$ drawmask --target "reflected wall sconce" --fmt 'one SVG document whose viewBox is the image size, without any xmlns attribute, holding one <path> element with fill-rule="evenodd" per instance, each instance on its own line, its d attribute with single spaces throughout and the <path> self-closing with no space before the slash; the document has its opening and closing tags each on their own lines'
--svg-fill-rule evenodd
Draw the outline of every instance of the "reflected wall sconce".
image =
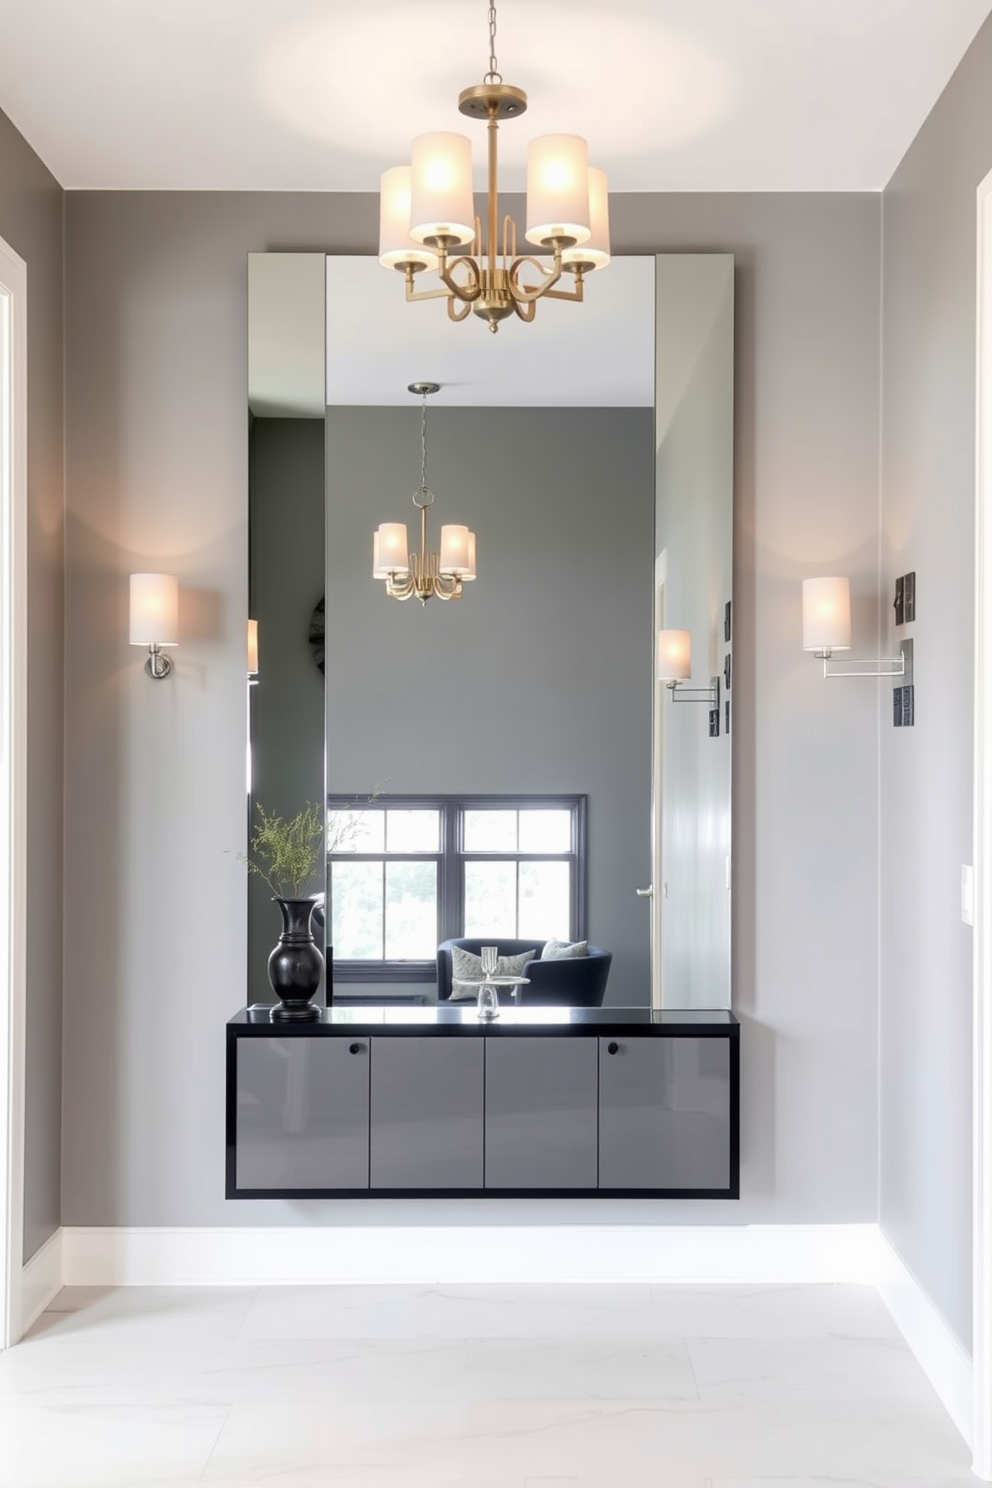
<svg viewBox="0 0 992 1488">
<path fill-rule="evenodd" d="M 149 653 L 144 670 L 153 680 L 163 680 L 173 672 L 173 664 L 162 648 L 172 648 L 178 645 L 178 580 L 175 575 L 152 573 L 136 573 L 130 575 L 130 645 L 147 647 Z"/>
<path fill-rule="evenodd" d="M 669 689 L 673 702 L 687 702 L 706 703 L 710 709 L 720 709 L 720 679 L 716 676 L 712 677 L 708 688 L 695 688 L 685 685 L 692 680 L 692 655 L 691 632 L 684 630 L 659 630 L 657 637 L 657 658 L 656 677 Z"/>
<path fill-rule="evenodd" d="M 258 639 L 258 620 L 248 619 L 247 624 L 247 669 L 249 685 L 256 685 L 258 681 L 259 666 Z"/>
<path fill-rule="evenodd" d="M 850 580 L 844 577 L 830 576 L 803 580 L 803 650 L 823 660 L 823 677 L 901 677 L 906 675 L 906 656 L 903 650 L 898 657 L 876 658 L 849 658 L 847 664 L 851 670 L 840 670 L 832 663 L 833 652 L 847 652 L 851 646 Z"/>
</svg>

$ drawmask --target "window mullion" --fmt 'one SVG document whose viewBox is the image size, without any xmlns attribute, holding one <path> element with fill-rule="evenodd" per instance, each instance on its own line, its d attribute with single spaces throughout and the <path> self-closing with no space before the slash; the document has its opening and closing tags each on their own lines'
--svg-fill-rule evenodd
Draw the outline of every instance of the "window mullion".
<svg viewBox="0 0 992 1488">
<path fill-rule="evenodd" d="M 455 938 L 463 933 L 460 908 L 462 899 L 461 879 L 461 867 L 459 859 L 459 842 L 461 818 L 461 803 L 456 800 L 447 800 L 443 809 L 443 852 L 444 874 L 441 939 Z"/>
</svg>

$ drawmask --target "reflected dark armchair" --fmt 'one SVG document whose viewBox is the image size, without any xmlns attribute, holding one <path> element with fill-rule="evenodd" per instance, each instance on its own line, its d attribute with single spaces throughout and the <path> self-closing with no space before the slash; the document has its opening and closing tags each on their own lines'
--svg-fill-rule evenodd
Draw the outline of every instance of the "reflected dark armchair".
<svg viewBox="0 0 992 1488">
<path fill-rule="evenodd" d="M 590 944 L 587 956 L 543 961 L 539 959 L 546 941 L 532 939 L 514 940 L 490 937 L 483 939 L 460 938 L 446 940 L 439 945 L 437 957 L 438 1003 L 451 999 L 452 969 L 451 947 L 459 947 L 480 956 L 483 944 L 495 944 L 500 956 L 518 955 L 530 949 L 536 949 L 537 958 L 526 963 L 523 972 L 530 984 L 519 988 L 519 1006 L 557 1006 L 598 1007 L 603 1004 L 613 953 Z M 510 996 L 501 996 L 501 1001 L 510 1002 Z M 501 989 L 501 993 L 510 993 L 511 989 Z"/>
</svg>

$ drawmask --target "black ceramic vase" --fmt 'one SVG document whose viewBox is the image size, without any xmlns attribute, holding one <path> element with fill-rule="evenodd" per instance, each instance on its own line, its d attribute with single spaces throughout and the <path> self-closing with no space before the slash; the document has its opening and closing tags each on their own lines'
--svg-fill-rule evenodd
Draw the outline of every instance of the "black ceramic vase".
<svg viewBox="0 0 992 1488">
<path fill-rule="evenodd" d="M 313 900 L 275 898 L 282 916 L 283 926 L 278 942 L 268 958 L 268 976 L 274 992 L 280 1000 L 271 1013 L 272 1021 L 305 1021 L 319 1018 L 319 1010 L 313 1006 L 311 1000 L 319 988 L 323 967 L 323 959 L 311 932 L 311 916 L 315 906 Z"/>
</svg>

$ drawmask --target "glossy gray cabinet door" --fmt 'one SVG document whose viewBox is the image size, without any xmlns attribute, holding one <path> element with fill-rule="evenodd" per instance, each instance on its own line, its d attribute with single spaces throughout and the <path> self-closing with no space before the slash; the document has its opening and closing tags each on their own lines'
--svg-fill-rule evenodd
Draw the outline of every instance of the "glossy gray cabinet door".
<svg viewBox="0 0 992 1488">
<path fill-rule="evenodd" d="M 730 1183 L 730 1040 L 690 1037 L 599 1038 L 600 1086 L 599 1188 L 727 1189 Z"/>
<path fill-rule="evenodd" d="M 425 1036 L 373 1037 L 371 1068 L 371 1185 L 373 1189 L 428 1188 L 426 1189 L 483 1188 L 483 1132 L 484 1038 L 450 1038 Z"/>
<path fill-rule="evenodd" d="M 597 1040 L 590 1038 L 486 1038 L 485 1187 L 550 1190 L 558 1188 L 596 1188 L 597 1179 Z"/>
<path fill-rule="evenodd" d="M 237 1188 L 242 1189 L 284 1189 L 367 1188 L 369 1179 L 369 1039 L 267 1038 L 244 1038 L 237 1041 Z"/>
</svg>

